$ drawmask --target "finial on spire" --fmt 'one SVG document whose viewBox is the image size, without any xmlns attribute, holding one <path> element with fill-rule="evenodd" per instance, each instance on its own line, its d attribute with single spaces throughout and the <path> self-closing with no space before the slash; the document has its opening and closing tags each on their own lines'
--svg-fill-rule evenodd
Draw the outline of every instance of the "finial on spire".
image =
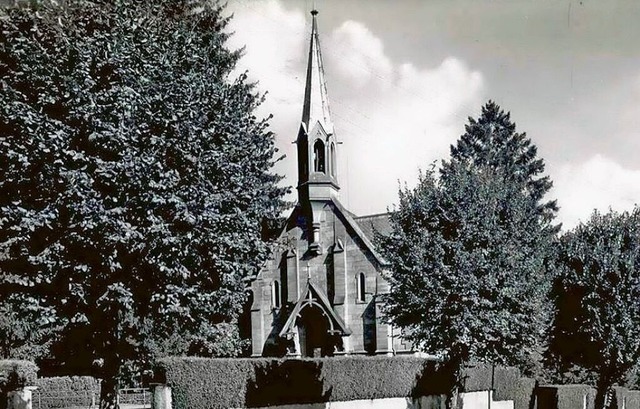
<svg viewBox="0 0 640 409">
<path fill-rule="evenodd" d="M 318 13 L 318 12 L 314 7 L 314 9 L 310 11 L 311 15 L 315 17 Z"/>
</svg>

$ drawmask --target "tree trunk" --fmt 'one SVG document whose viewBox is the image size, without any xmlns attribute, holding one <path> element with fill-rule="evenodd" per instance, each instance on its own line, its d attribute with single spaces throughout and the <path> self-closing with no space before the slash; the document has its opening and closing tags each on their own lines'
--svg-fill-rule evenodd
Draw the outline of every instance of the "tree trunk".
<svg viewBox="0 0 640 409">
<path fill-rule="evenodd" d="M 118 382 L 117 375 L 113 375 L 109 376 L 106 376 L 102 379 L 100 391 L 100 402 L 99 409 L 120 409 L 118 401 Z"/>
<path fill-rule="evenodd" d="M 457 385 L 453 388 L 452 388 L 448 395 L 446 399 L 446 409 L 457 409 L 461 406 L 459 401 L 460 395 L 460 390 Z"/>
<path fill-rule="evenodd" d="M 446 371 L 449 378 L 450 389 L 446 399 L 446 409 L 460 409 L 461 407 L 460 394 L 463 387 L 463 382 L 462 378 L 464 365 L 460 359 L 456 359 L 454 358 L 447 363 L 448 368 Z"/>
<path fill-rule="evenodd" d="M 594 406 L 595 409 L 607 409 L 611 405 L 608 401 L 609 394 L 611 389 L 612 383 L 606 375 L 601 375 L 598 380 L 596 389 L 597 388 Z"/>
</svg>

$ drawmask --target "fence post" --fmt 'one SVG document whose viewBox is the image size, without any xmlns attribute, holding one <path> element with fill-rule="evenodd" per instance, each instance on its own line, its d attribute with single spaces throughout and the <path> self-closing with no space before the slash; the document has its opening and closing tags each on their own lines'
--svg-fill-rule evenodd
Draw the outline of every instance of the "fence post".
<svg viewBox="0 0 640 409">
<path fill-rule="evenodd" d="M 32 398 L 32 392 L 38 388 L 34 386 L 28 386 L 20 389 L 14 390 L 7 393 L 7 409 L 33 409 Z"/>
<path fill-rule="evenodd" d="M 164 384 L 149 384 L 153 389 L 152 405 L 152 409 L 172 409 L 172 400 L 171 389 L 168 385 Z"/>
</svg>

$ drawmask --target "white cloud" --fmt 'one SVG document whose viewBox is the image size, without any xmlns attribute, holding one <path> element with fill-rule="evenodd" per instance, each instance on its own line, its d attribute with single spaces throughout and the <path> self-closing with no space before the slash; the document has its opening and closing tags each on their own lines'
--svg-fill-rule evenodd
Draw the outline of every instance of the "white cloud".
<svg viewBox="0 0 640 409">
<path fill-rule="evenodd" d="M 270 114 L 275 115 L 270 122 L 271 128 L 276 134 L 276 142 L 280 152 L 288 157 L 277 165 L 276 172 L 288 176 L 284 183 L 296 185 L 296 147 L 291 142 L 296 139 L 302 108 L 302 102 L 304 94 L 304 66 L 306 62 L 309 32 L 310 32 L 304 13 L 286 10 L 277 0 L 259 1 L 246 0 L 230 2 L 227 10 L 235 15 L 230 23 L 230 31 L 234 32 L 228 43 L 231 48 L 238 49 L 245 46 L 245 52 L 235 71 L 241 72 L 248 71 L 250 80 L 258 82 L 258 89 L 262 92 L 267 92 L 266 100 L 259 110 L 258 115 L 264 117 Z"/>
<path fill-rule="evenodd" d="M 235 71 L 242 72 L 248 69 L 251 80 L 258 81 L 261 92 L 268 91 L 266 108 L 282 110 L 287 113 L 294 105 L 299 111 L 304 89 L 300 87 L 300 65 L 304 64 L 305 32 L 305 16 L 301 13 L 286 11 L 279 2 L 272 0 L 261 2 L 235 2 L 229 5 L 229 10 L 235 14 L 231 22 L 231 29 L 234 33 L 227 44 L 234 49 L 245 47 L 245 52 Z"/>
<path fill-rule="evenodd" d="M 324 34 L 322 20 L 319 18 L 321 43 L 332 114 L 338 139 L 345 142 L 340 147 L 338 166 L 342 200 L 348 208 L 358 214 L 381 212 L 397 200 L 397 180 L 414 184 L 417 179 L 418 169 L 428 167 L 432 162 L 447 156 L 449 147 L 463 131 L 467 116 L 477 111 L 482 103 L 483 77 L 458 58 L 449 57 L 432 67 L 419 67 L 410 62 L 396 63 L 385 51 L 384 44 L 371 29 L 357 21 L 346 21 L 332 32 Z M 236 14 L 230 25 L 236 33 L 231 44 L 238 47 L 246 43 L 246 55 L 242 60 L 242 69 L 248 68 L 252 79 L 260 79 L 260 88 L 270 92 L 262 112 L 273 112 L 272 129 L 276 132 L 278 146 L 288 157 L 277 170 L 286 174 L 289 185 L 296 185 L 296 146 L 291 144 L 297 135 L 302 107 L 305 69 L 310 31 L 310 17 L 300 12 L 286 10 L 276 0 L 257 2 L 231 2 L 230 9 Z"/>
<path fill-rule="evenodd" d="M 640 200 L 640 170 L 633 170 L 624 168 L 614 161 L 598 153 L 585 162 L 577 164 L 566 164 L 561 167 L 554 179 L 554 190 L 553 194 L 557 197 L 560 208 L 559 217 L 565 230 L 572 228 L 580 221 L 586 222 L 595 208 L 604 213 L 610 208 L 617 211 L 631 210 Z"/>
<path fill-rule="evenodd" d="M 393 69 L 391 62 L 384 52 L 384 47 L 382 41 L 373 35 L 371 31 L 361 23 L 350 20 L 345 22 L 331 34 L 330 43 L 332 55 L 339 56 L 341 62 L 335 65 L 338 72 L 349 79 L 355 81 L 355 85 L 361 87 L 367 84 L 375 77 L 384 78 L 390 75 Z"/>
<path fill-rule="evenodd" d="M 427 168 L 434 161 L 448 156 L 450 146 L 462 132 L 467 115 L 480 106 L 484 80 L 480 73 L 469 69 L 460 59 L 449 57 L 433 68 L 420 68 L 411 63 L 394 64 L 384 51 L 381 40 L 359 22 L 347 21 L 334 31 L 326 42 L 329 51 L 324 53 L 327 67 L 336 67 L 337 77 L 329 86 L 330 100 L 334 83 L 341 87 L 340 98 L 332 105 L 338 136 L 345 142 L 341 150 L 343 168 L 346 172 L 347 182 L 343 199 L 354 212 L 361 214 L 381 212 L 397 200 L 398 181 L 415 184 L 419 168 Z"/>
</svg>

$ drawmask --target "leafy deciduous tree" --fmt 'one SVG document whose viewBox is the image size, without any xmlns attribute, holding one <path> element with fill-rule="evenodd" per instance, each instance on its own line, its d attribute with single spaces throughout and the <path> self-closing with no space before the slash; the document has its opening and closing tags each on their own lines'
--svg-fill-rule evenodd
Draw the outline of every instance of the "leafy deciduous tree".
<svg viewBox="0 0 640 409">
<path fill-rule="evenodd" d="M 225 49 L 227 19 L 220 4 L 204 0 L 158 0 L 138 2 L 123 0 L 40 0 L 27 7 L 6 9 L 0 21 L 0 242 L 1 291 L 36 296 L 55 313 L 63 329 L 58 358 L 70 363 L 98 363 L 102 382 L 101 408 L 116 408 L 115 393 L 123 365 L 150 350 L 149 340 L 183 334 L 194 353 L 235 355 L 240 349 L 236 322 L 246 296 L 244 279 L 253 273 L 268 252 L 260 236 L 262 220 L 280 214 L 284 189 L 277 186 L 280 177 L 271 173 L 275 153 L 274 140 L 266 122 L 252 115 L 262 100 L 244 75 L 230 76 L 241 53 Z"/>
<path fill-rule="evenodd" d="M 560 371 L 569 370 L 572 365 L 585 369 L 595 374 L 597 387 L 596 408 L 606 408 L 606 397 L 615 383 L 623 382 L 640 358 L 640 257 L 640 209 L 636 208 L 631 212 L 617 213 L 612 211 L 606 214 L 594 213 L 588 221 L 562 236 L 558 262 L 559 272 L 552 294 L 555 301 L 556 313 L 551 333 L 550 352 L 557 358 Z"/>
</svg>

